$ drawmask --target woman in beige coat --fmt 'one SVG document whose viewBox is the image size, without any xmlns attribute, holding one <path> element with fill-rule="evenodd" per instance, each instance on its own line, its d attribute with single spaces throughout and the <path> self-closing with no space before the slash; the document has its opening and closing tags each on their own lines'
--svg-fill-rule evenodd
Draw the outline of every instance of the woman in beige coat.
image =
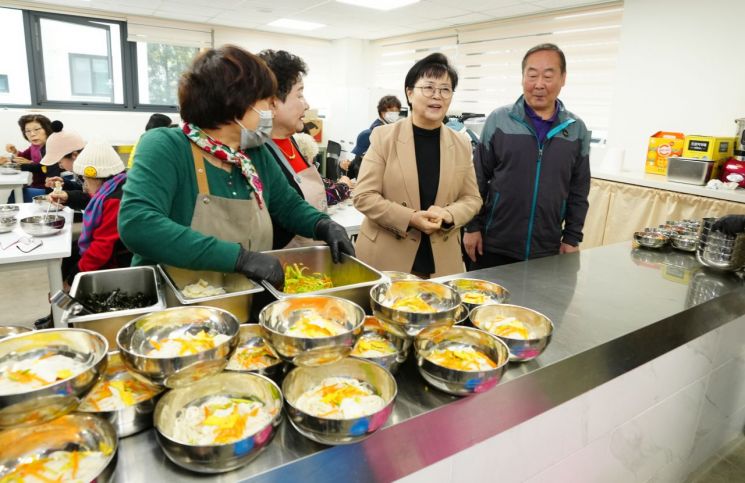
<svg viewBox="0 0 745 483">
<path fill-rule="evenodd" d="M 411 111 L 411 117 L 373 130 L 371 145 L 362 162 L 354 198 L 355 207 L 365 215 L 356 246 L 357 257 L 378 269 L 410 272 L 426 278 L 464 272 L 460 246 L 460 228 L 479 212 L 482 203 L 477 186 L 470 145 L 466 139 L 442 124 L 458 81 L 457 74 L 443 54 L 432 54 L 414 64 L 406 76 L 405 91 Z"/>
</svg>

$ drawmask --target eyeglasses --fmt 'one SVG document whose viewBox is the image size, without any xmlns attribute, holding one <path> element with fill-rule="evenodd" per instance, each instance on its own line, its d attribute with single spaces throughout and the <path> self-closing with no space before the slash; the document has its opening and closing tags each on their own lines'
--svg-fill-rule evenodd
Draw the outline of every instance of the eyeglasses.
<svg viewBox="0 0 745 483">
<path fill-rule="evenodd" d="M 43 130 L 43 128 L 33 128 L 35 129 L 30 129 L 24 130 L 24 133 L 27 135 L 34 134 L 38 132 Z"/>
<path fill-rule="evenodd" d="M 433 86 L 428 85 L 426 86 L 414 86 L 414 88 L 419 88 L 424 96 L 429 98 L 433 97 L 436 91 L 444 99 L 448 99 L 452 97 L 454 91 L 448 87 L 443 87 L 437 88 Z"/>
</svg>

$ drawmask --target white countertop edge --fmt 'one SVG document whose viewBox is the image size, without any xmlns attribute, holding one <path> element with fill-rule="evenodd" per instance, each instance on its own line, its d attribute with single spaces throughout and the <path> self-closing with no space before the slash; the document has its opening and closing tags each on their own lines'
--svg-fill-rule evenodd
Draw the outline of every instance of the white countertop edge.
<svg viewBox="0 0 745 483">
<path fill-rule="evenodd" d="M 592 178 L 664 190 L 734 202 L 745 203 L 745 189 L 729 190 L 714 190 L 702 186 L 671 182 L 667 181 L 666 176 L 635 172 L 626 171 L 618 172 L 606 172 L 601 170 L 593 169 L 591 174 Z"/>
</svg>

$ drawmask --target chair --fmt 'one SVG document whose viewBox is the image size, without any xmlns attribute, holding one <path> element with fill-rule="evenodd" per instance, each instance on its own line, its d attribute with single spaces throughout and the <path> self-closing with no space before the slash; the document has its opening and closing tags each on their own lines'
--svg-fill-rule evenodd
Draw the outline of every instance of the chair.
<svg viewBox="0 0 745 483">
<path fill-rule="evenodd" d="M 339 159 L 341 152 L 341 146 L 339 143 L 332 141 L 328 141 L 326 151 L 326 156 L 325 177 L 335 181 L 339 178 Z"/>
</svg>

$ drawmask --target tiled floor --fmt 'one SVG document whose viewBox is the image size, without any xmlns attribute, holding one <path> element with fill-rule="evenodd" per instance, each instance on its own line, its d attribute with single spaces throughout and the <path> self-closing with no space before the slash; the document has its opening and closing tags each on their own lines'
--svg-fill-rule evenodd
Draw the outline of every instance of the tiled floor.
<svg viewBox="0 0 745 483">
<path fill-rule="evenodd" d="M 705 463 L 687 479 L 686 483 L 732 483 L 745 481 L 745 437 L 741 437 L 728 445 L 718 452 L 719 453 Z"/>
<path fill-rule="evenodd" d="M 45 268 L 0 272 L 0 325 L 22 325 L 30 327 L 33 321 L 50 313 L 50 306 L 48 300 L 48 276 Z"/>
</svg>

